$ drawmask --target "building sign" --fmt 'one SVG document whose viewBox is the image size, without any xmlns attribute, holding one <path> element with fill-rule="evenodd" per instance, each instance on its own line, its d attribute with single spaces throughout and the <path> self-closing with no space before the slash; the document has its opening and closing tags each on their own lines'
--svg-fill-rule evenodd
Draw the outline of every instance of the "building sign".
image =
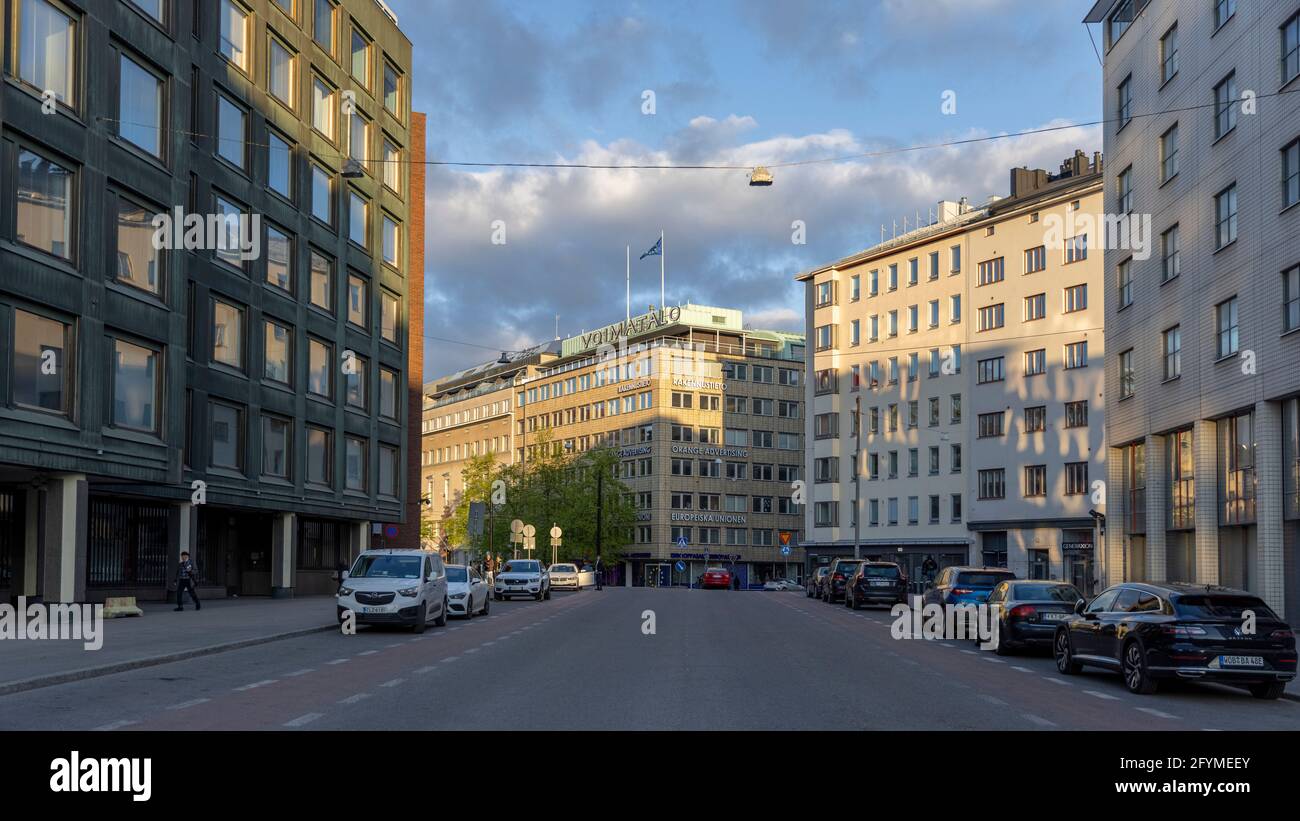
<svg viewBox="0 0 1300 821">
<path fill-rule="evenodd" d="M 700 446 L 672 445 L 671 453 L 685 455 L 748 458 L 749 450 L 733 448 L 719 448 Z"/>
<path fill-rule="evenodd" d="M 652 449 L 652 445 L 646 444 L 647 445 L 634 446 L 621 449 L 618 453 L 620 458 L 626 458 L 643 455 L 650 454 Z"/>
<path fill-rule="evenodd" d="M 746 517 L 742 515 L 731 515 L 707 513 L 671 513 L 670 521 L 696 522 L 745 525 Z"/>
<path fill-rule="evenodd" d="M 652 513 L 648 511 L 639 511 L 636 515 L 636 521 L 650 521 L 652 518 Z"/>
<path fill-rule="evenodd" d="M 617 389 L 617 393 L 622 393 L 651 386 L 651 380 L 647 378 L 643 378 L 636 381 L 619 385 Z"/>
<path fill-rule="evenodd" d="M 681 308 L 677 306 L 648 313 L 601 328 L 597 330 L 564 340 L 562 348 L 562 356 L 567 357 L 605 344 L 617 345 L 620 339 L 644 334 L 677 322 L 681 319 Z"/>
<path fill-rule="evenodd" d="M 671 383 L 675 387 L 721 391 L 725 392 L 726 388 L 726 382 L 698 378 L 680 377 L 675 377 Z"/>
<path fill-rule="evenodd" d="M 1068 552 L 1073 551 L 1092 551 L 1095 545 L 1091 542 L 1063 542 L 1061 546 L 1062 551 Z"/>
<path fill-rule="evenodd" d="M 735 554 L 713 553 L 706 554 L 702 553 L 681 553 L 675 552 L 670 554 L 670 558 L 675 559 L 693 559 L 715 561 L 737 561 L 742 558 L 741 554 Z"/>
</svg>

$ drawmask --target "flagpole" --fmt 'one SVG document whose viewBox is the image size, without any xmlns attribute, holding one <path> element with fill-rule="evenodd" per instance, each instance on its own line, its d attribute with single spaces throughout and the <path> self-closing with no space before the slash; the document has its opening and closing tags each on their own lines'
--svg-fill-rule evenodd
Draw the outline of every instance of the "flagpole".
<svg viewBox="0 0 1300 821">
<path fill-rule="evenodd" d="M 626 314 L 626 318 L 630 323 L 630 244 L 626 248 L 626 287 L 627 291 Z"/>
<path fill-rule="evenodd" d="M 665 273 L 664 250 L 663 244 L 664 238 L 664 233 L 661 228 L 660 250 L 661 264 L 661 296 L 660 311 L 666 310 L 665 283 Z"/>
</svg>

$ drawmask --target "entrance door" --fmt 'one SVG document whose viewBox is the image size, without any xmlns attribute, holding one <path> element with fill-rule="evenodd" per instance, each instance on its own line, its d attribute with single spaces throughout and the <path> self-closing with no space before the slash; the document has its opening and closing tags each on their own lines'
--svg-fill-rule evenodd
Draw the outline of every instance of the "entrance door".
<svg viewBox="0 0 1300 821">
<path fill-rule="evenodd" d="M 204 511 L 199 525 L 203 530 L 200 536 L 201 553 L 212 558 L 221 557 L 224 572 L 214 572 L 210 569 L 199 568 L 200 576 L 217 583 L 224 583 L 229 594 L 243 596 L 270 596 L 272 575 L 272 523 L 270 518 L 262 515 L 235 513 L 228 511 Z"/>
<path fill-rule="evenodd" d="M 1091 596 L 1094 582 L 1093 573 L 1093 562 L 1091 552 L 1066 553 L 1065 560 L 1065 579 L 1072 584 L 1085 596 Z"/>
</svg>

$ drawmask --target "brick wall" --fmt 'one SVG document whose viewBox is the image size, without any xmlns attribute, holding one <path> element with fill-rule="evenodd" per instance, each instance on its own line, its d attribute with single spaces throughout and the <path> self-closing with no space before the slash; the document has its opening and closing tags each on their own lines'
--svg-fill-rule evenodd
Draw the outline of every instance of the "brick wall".
<svg viewBox="0 0 1300 821">
<path fill-rule="evenodd" d="M 421 479 L 423 382 L 425 201 L 426 115 L 412 111 L 410 130 L 410 162 L 408 186 L 409 208 L 409 268 L 407 274 L 408 331 L 406 376 L 408 385 L 406 468 L 406 509 L 399 537 L 393 546 L 415 548 L 420 547 L 419 538 Z"/>
</svg>

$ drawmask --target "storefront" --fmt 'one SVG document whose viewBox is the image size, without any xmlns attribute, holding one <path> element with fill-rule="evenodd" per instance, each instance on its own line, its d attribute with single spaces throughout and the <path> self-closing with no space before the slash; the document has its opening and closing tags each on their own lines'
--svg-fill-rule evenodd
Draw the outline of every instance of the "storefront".
<svg viewBox="0 0 1300 821">
<path fill-rule="evenodd" d="M 1062 530 L 1061 552 L 1063 572 L 1061 578 L 1073 585 L 1086 596 L 1091 596 L 1096 590 L 1096 576 L 1094 558 L 1094 530 Z"/>
</svg>

